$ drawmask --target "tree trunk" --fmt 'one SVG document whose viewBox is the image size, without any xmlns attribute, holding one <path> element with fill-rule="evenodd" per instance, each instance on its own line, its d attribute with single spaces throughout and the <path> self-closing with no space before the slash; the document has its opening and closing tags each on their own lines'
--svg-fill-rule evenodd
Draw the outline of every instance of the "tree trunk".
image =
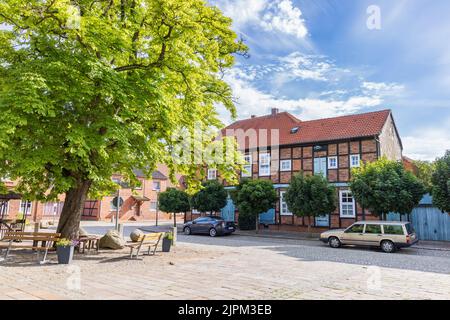
<svg viewBox="0 0 450 320">
<path fill-rule="evenodd" d="M 311 237 L 311 218 L 312 217 L 308 216 L 308 237 Z"/>
<path fill-rule="evenodd" d="M 176 220 L 176 213 L 174 213 L 174 227 L 177 227 Z"/>
<path fill-rule="evenodd" d="M 57 232 L 60 233 L 63 238 L 71 239 L 72 240 L 78 237 L 79 230 L 79 226 L 81 218 L 82 212 L 87 195 L 92 182 L 87 180 L 80 181 L 73 187 L 67 191 L 64 204 L 59 221 L 57 229 Z"/>
<path fill-rule="evenodd" d="M 258 232 L 259 234 L 259 213 L 256 217 L 256 226 L 255 224 L 256 229 L 255 229 L 257 234 Z"/>
</svg>

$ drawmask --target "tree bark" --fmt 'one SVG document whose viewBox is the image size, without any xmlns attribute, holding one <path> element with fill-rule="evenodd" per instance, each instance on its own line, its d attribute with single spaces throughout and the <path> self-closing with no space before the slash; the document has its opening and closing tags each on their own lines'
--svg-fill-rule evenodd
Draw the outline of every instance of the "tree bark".
<svg viewBox="0 0 450 320">
<path fill-rule="evenodd" d="M 257 228 L 255 229 L 257 234 L 259 233 L 259 213 L 256 217 L 256 226 L 255 227 Z"/>
<path fill-rule="evenodd" d="M 311 237 L 311 216 L 308 216 L 308 237 Z"/>
<path fill-rule="evenodd" d="M 88 180 L 80 180 L 76 185 L 67 191 L 64 204 L 59 221 L 57 229 L 57 233 L 61 233 L 61 237 L 66 238 L 72 240 L 78 237 L 80 223 L 82 212 L 87 195 L 92 182 Z"/>
<path fill-rule="evenodd" d="M 176 213 L 174 213 L 174 227 L 176 227 L 177 226 L 176 221 Z"/>
</svg>

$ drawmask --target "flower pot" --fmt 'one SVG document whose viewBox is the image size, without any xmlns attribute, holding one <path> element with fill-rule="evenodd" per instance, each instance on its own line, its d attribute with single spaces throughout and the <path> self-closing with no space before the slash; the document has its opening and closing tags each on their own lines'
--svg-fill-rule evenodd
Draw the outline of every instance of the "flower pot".
<svg viewBox="0 0 450 320">
<path fill-rule="evenodd" d="M 73 258 L 74 248 L 74 246 L 57 246 L 57 251 L 58 263 L 61 264 L 70 264 Z"/>
<path fill-rule="evenodd" d="M 165 252 L 170 252 L 171 244 L 172 244 L 172 240 L 167 238 L 164 238 L 162 242 L 162 251 Z"/>
</svg>

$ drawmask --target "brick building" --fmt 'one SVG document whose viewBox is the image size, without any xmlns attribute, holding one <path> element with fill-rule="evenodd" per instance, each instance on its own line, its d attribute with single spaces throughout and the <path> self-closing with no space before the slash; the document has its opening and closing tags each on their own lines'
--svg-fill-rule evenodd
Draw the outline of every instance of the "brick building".
<svg viewBox="0 0 450 320">
<path fill-rule="evenodd" d="M 248 173 L 242 172 L 240 176 L 271 180 L 279 196 L 279 200 L 275 208 L 261 215 L 260 220 L 266 227 L 289 230 L 303 230 L 308 222 L 290 213 L 283 199 L 283 195 L 293 175 L 302 171 L 307 175 L 322 174 L 336 187 L 338 202 L 336 211 L 315 219 L 314 224 L 317 232 L 324 229 L 346 227 L 358 220 L 376 219 L 368 210 L 361 207 L 353 198 L 348 186 L 352 168 L 360 166 L 361 162 L 373 161 L 383 156 L 389 159 L 402 161 L 402 144 L 391 111 L 385 110 L 367 113 L 308 121 L 303 121 L 286 112 L 280 112 L 273 108 L 271 114 L 238 121 L 225 128 L 222 133 L 227 136 L 235 136 L 247 163 L 245 167 Z M 221 214 L 228 219 L 237 221 L 238 213 L 230 200 Z M 208 169 L 208 179 L 220 179 L 220 173 L 213 169 Z"/>
<path fill-rule="evenodd" d="M 132 189 L 126 184 L 122 182 L 120 175 L 114 175 L 112 179 L 121 185 L 119 195 L 123 203 L 119 210 L 119 216 L 121 221 L 130 221 L 155 220 L 157 211 L 157 201 L 158 193 L 166 190 L 168 186 L 173 186 L 168 179 L 167 167 L 159 165 L 157 170 L 153 171 L 151 179 L 146 179 L 141 170 L 135 170 L 135 174 L 141 182 L 141 187 Z M 49 202 L 27 201 L 23 200 L 20 195 L 11 191 L 12 192 L 0 196 L 0 218 L 7 219 L 15 219 L 26 214 L 27 218 L 32 221 L 56 221 L 58 220 L 64 204 L 64 195 L 61 195 L 57 200 Z M 84 208 L 81 220 L 108 221 L 116 214 L 117 208 L 113 200 L 118 194 L 113 194 L 99 199 L 90 199 L 85 202 Z M 5 179 L 4 178 L 3 182 L 9 190 L 14 188 L 16 182 Z M 158 219 L 163 220 L 171 219 L 171 215 L 166 213 L 158 212 Z"/>
</svg>

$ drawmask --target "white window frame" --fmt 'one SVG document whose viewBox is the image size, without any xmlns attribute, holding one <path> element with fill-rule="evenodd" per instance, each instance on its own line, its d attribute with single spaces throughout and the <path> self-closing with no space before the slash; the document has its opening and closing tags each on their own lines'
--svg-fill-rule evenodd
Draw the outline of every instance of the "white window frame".
<svg viewBox="0 0 450 320">
<path fill-rule="evenodd" d="M 281 160 L 280 163 L 280 171 L 291 171 L 292 169 L 292 160 L 290 159 L 284 159 L 286 160 Z M 283 169 L 283 164 L 288 164 L 288 167 L 284 168 Z"/>
<path fill-rule="evenodd" d="M 152 181 L 152 190 L 155 191 L 160 191 L 161 189 L 161 182 L 159 181 Z M 159 184 L 159 188 L 156 188 L 154 184 L 157 183 Z"/>
<path fill-rule="evenodd" d="M 338 169 L 338 157 L 336 156 L 332 156 L 328 157 L 328 169 Z M 331 160 L 335 160 L 335 164 L 333 167 L 331 164 Z"/>
<path fill-rule="evenodd" d="M 216 180 L 217 178 L 217 169 L 212 168 L 208 168 L 207 173 L 207 180 Z"/>
<path fill-rule="evenodd" d="M 5 200 L 0 200 L 5 203 L 6 203 L 6 211 L 4 215 L 5 215 L 6 218 L 9 214 L 10 210 L 10 204 L 9 202 L 11 201 Z M 1 212 L 0 214 L 1 216 Z"/>
<path fill-rule="evenodd" d="M 292 213 L 290 212 L 289 211 L 287 204 L 284 200 L 284 193 L 285 195 L 286 191 L 280 191 L 280 215 L 283 216 L 292 216 Z M 286 208 L 284 211 L 283 204 L 285 204 L 285 208 Z"/>
<path fill-rule="evenodd" d="M 269 152 L 259 153 L 259 161 L 258 165 L 259 167 L 259 176 L 270 176 L 271 158 L 271 156 Z M 263 158 L 265 157 L 266 155 L 266 158 L 264 162 L 267 164 L 263 164 Z"/>
<path fill-rule="evenodd" d="M 20 203 L 19 209 L 19 213 L 25 214 L 24 215 L 25 217 L 26 213 L 24 212 L 22 212 L 22 205 L 25 203 L 30 203 L 29 215 L 33 214 L 32 213 L 33 203 L 32 201 L 21 200 Z"/>
<path fill-rule="evenodd" d="M 339 195 L 340 213 L 340 217 L 343 218 L 355 218 L 356 216 L 356 205 L 355 200 L 350 190 L 340 190 Z M 346 196 L 347 198 L 349 193 L 352 199 L 352 215 L 344 214 L 343 215 L 344 209 L 344 204 L 342 200 L 344 194 L 348 194 Z"/>
<path fill-rule="evenodd" d="M 250 154 L 245 154 L 244 157 L 245 164 L 243 165 L 243 169 L 241 173 L 241 176 L 244 177 L 251 177 L 252 175 L 252 155 Z M 248 171 L 248 173 L 244 172 L 244 170 Z"/>
<path fill-rule="evenodd" d="M 351 168 L 360 167 L 360 155 L 358 154 L 351 154 L 350 157 L 350 166 Z M 356 158 L 357 158 L 357 165 L 355 164 L 353 164 L 353 159 Z"/>
</svg>

